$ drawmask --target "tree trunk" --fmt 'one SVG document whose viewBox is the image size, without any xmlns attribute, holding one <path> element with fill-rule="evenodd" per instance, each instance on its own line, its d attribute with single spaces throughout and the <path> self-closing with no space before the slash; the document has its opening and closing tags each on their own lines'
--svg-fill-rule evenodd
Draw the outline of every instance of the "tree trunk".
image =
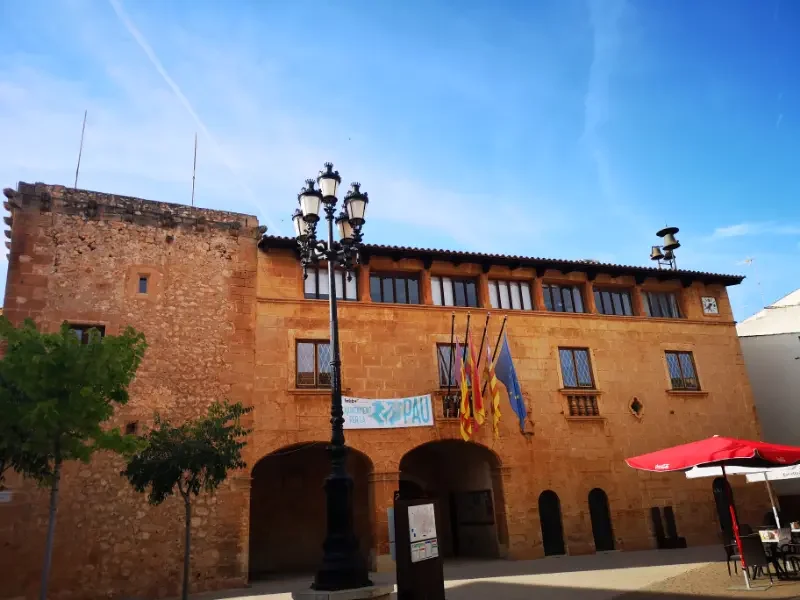
<svg viewBox="0 0 800 600">
<path fill-rule="evenodd" d="M 184 560 L 182 595 L 182 600 L 188 600 L 189 588 L 190 556 L 191 521 L 191 505 L 188 495 L 184 497 L 185 505 L 185 537 Z"/>
<path fill-rule="evenodd" d="M 56 458 L 53 475 L 53 480 L 50 497 L 49 515 L 49 519 L 44 560 L 42 570 L 40 591 L 39 600 L 47 600 L 48 583 L 52 559 L 53 548 L 59 487 L 61 471 L 61 462 L 60 458 Z"/>
</svg>

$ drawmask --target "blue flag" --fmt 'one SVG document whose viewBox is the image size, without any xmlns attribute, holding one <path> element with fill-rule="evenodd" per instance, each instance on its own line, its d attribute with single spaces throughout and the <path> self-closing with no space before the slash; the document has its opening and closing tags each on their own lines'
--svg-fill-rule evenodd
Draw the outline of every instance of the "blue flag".
<svg viewBox="0 0 800 600">
<path fill-rule="evenodd" d="M 520 421 L 520 428 L 524 433 L 524 423 L 527 413 L 518 379 L 511 355 L 506 335 L 504 339 L 497 357 L 495 365 L 495 371 L 497 379 L 503 383 L 507 390 L 511 406 Z"/>
</svg>

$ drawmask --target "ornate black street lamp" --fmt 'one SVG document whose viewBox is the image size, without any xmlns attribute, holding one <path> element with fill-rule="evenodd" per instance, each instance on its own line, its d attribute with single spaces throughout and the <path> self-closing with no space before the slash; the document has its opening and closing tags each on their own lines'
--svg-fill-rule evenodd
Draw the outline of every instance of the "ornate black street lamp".
<svg viewBox="0 0 800 600">
<path fill-rule="evenodd" d="M 293 213 L 293 221 L 305 278 L 309 266 L 317 265 L 321 261 L 327 262 L 329 291 L 331 368 L 331 443 L 328 448 L 331 456 L 331 473 L 325 481 L 327 526 L 322 564 L 316 574 L 313 588 L 322 591 L 332 591 L 370 586 L 367 565 L 362 555 L 354 532 L 352 502 L 353 481 L 347 472 L 345 464 L 347 450 L 344 436 L 336 284 L 335 269 L 340 265 L 347 273 L 347 281 L 352 280 L 352 269 L 358 262 L 368 196 L 360 191 L 360 183 L 353 183 L 343 202 L 344 210 L 336 217 L 337 191 L 341 178 L 331 163 L 326 163 L 325 168 L 316 179 L 320 189 L 315 189 L 315 181 L 309 178 L 298 196 L 300 208 Z M 323 206 L 328 224 L 328 242 L 316 239 L 317 227 Z M 334 221 L 338 229 L 340 241 L 334 241 Z"/>
</svg>

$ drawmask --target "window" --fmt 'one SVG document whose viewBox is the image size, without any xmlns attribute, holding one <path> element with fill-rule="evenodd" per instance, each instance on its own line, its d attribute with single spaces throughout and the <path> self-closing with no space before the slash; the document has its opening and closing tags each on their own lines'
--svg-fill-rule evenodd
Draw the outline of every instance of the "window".
<svg viewBox="0 0 800 600">
<path fill-rule="evenodd" d="M 148 290 L 148 276 L 139 276 L 138 285 L 138 294 L 147 294 Z"/>
<path fill-rule="evenodd" d="M 138 421 L 134 421 L 126 423 L 125 430 L 125 434 L 128 435 L 133 435 L 137 434 L 138 430 Z"/>
<path fill-rule="evenodd" d="M 594 289 L 594 295 L 597 311 L 601 314 L 608 315 L 633 316 L 631 297 L 629 290 L 610 289 Z"/>
<path fill-rule="evenodd" d="M 544 284 L 543 289 L 545 304 L 548 311 L 561 312 L 583 313 L 584 309 L 582 297 L 579 286 L 575 285 L 558 285 Z"/>
<path fill-rule="evenodd" d="M 455 344 L 437 344 L 438 369 L 439 375 L 439 383 L 441 387 L 445 388 L 449 385 L 457 388 L 460 384 L 460 375 L 456 371 L 456 367 Z"/>
<path fill-rule="evenodd" d="M 677 300 L 676 294 L 672 292 L 642 292 L 645 313 L 648 317 L 671 318 L 681 318 L 681 316 Z"/>
<path fill-rule="evenodd" d="M 442 395 L 442 418 L 458 418 L 460 413 L 460 374 L 456 370 L 456 357 L 452 354 L 455 350 L 455 344 L 437 344 L 437 356 L 439 379 L 439 385 L 443 388 L 448 388 L 448 383 L 451 388 L 450 393 Z M 469 386 L 469 379 L 467 383 Z"/>
<path fill-rule="evenodd" d="M 436 276 L 431 278 L 433 304 L 441 306 L 453 306 L 478 307 L 477 293 L 477 289 L 475 281 L 470 279 L 453 279 L 449 277 L 440 277 Z"/>
<path fill-rule="evenodd" d="M 395 303 L 408 304 L 420 304 L 419 291 L 419 278 L 415 275 L 392 275 L 370 274 L 370 297 L 373 302 Z"/>
<path fill-rule="evenodd" d="M 308 275 L 304 282 L 304 296 L 308 299 L 328 299 L 329 295 L 328 276 L 327 267 L 312 267 L 307 270 Z M 357 300 L 358 298 L 356 277 L 355 279 L 354 273 L 348 282 L 346 274 L 342 271 L 337 270 L 335 273 L 335 282 L 337 295 L 337 299 L 346 300 Z"/>
<path fill-rule="evenodd" d="M 595 388 L 591 367 L 589 353 L 588 349 L 570 348 L 559 348 L 559 355 L 561 366 L 563 384 L 565 388 Z"/>
<path fill-rule="evenodd" d="M 296 384 L 298 388 L 328 388 L 331 384 L 331 368 L 330 364 L 331 358 L 330 345 L 328 341 L 298 341 L 296 348 Z"/>
<path fill-rule="evenodd" d="M 69 327 L 76 335 L 81 344 L 89 344 L 91 330 L 96 330 L 99 334 L 100 338 L 104 337 L 105 333 L 105 326 L 101 325 L 79 324 L 70 324 Z"/>
<path fill-rule="evenodd" d="M 491 280 L 489 282 L 489 291 L 490 301 L 492 308 L 499 309 L 532 310 L 530 284 L 526 282 Z"/>
<path fill-rule="evenodd" d="M 676 390 L 692 390 L 699 391 L 700 387 L 696 372 L 693 356 L 692 352 L 670 351 L 665 352 L 672 388 Z"/>
</svg>

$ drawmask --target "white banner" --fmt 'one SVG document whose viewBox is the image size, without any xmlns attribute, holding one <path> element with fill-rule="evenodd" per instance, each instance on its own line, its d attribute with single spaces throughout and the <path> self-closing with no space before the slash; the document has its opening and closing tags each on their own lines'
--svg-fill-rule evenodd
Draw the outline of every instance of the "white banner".
<svg viewBox="0 0 800 600">
<path fill-rule="evenodd" d="M 434 422 L 432 409 L 431 396 L 427 395 L 395 399 L 381 399 L 375 400 L 347 397 L 343 397 L 344 429 L 373 429 L 433 426 Z"/>
</svg>

